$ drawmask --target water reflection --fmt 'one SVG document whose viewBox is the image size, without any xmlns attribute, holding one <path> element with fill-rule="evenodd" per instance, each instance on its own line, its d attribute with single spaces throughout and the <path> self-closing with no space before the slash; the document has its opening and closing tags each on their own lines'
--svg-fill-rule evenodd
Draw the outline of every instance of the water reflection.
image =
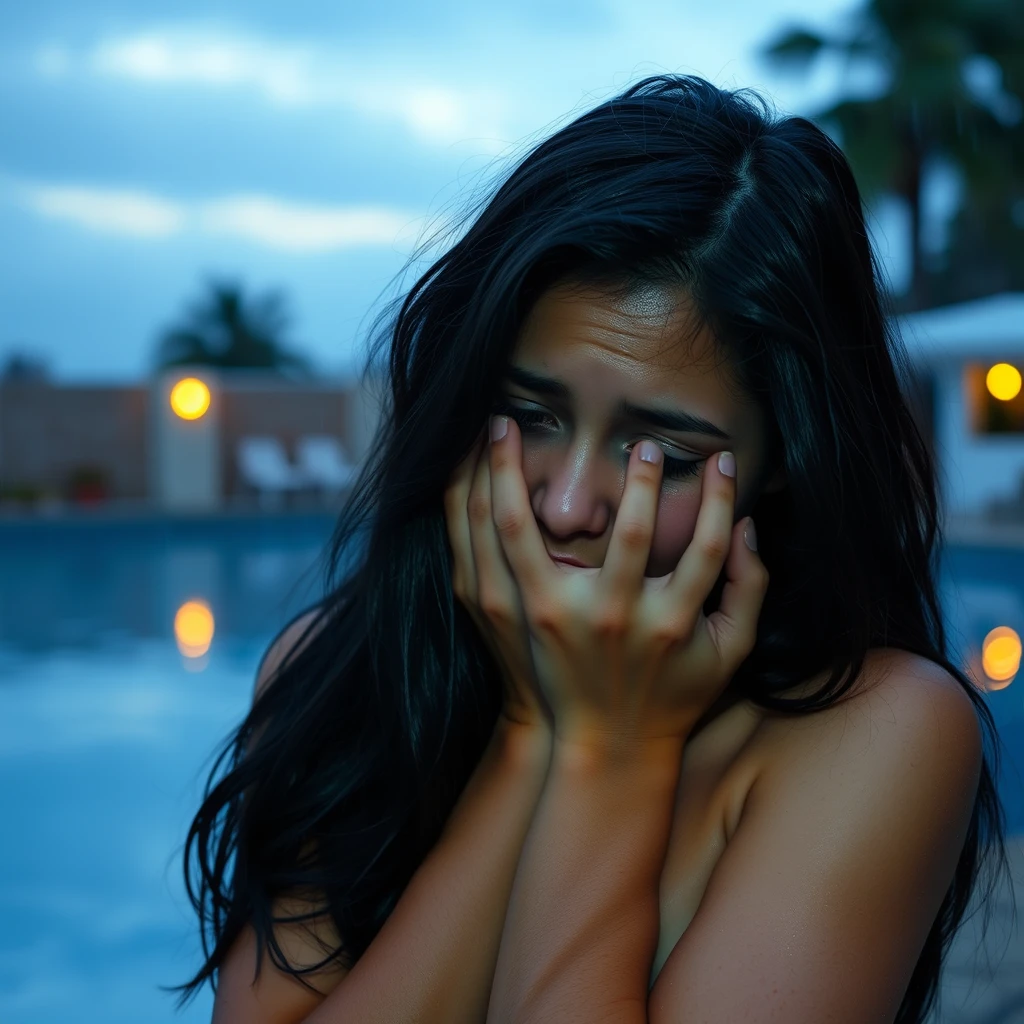
<svg viewBox="0 0 1024 1024">
<path fill-rule="evenodd" d="M 331 517 L 288 517 L 250 521 L 101 524 L 29 524 L 0 526 L 0 813 L 7 837 L 0 856 L 0 1021 L 184 1024 L 210 1020 L 209 992 L 180 1016 L 158 986 L 181 981 L 197 964 L 198 945 L 180 877 L 179 851 L 198 801 L 210 756 L 248 707 L 259 658 L 280 626 L 318 597 L 317 559 L 334 526 Z M 1000 674 L 1019 669 L 1020 635 L 1024 628 L 1024 553 L 957 550 L 946 558 L 943 595 L 953 646 L 978 679 L 990 670 L 987 697 L 1008 752 L 999 781 L 1012 831 L 1024 833 L 1024 790 L 1012 754 L 1024 748 L 1024 692 L 1019 684 L 996 690 Z M 1016 661 L 1002 639 L 1006 628 L 1017 636 Z"/>
<path fill-rule="evenodd" d="M 137 521 L 120 524 L 6 523 L 0 529 L 0 647 L 42 653 L 61 648 L 115 648 L 129 638 L 174 641 L 173 623 L 181 606 L 197 598 L 216 611 L 217 637 L 253 641 L 271 636 L 288 616 L 316 598 L 319 578 L 315 562 L 330 534 L 334 518 L 321 515 L 214 522 L 201 519 L 171 523 Z"/>
<path fill-rule="evenodd" d="M 37 1024 L 73 1020 L 86 1024 L 192 1024 L 210 1019 L 209 992 L 180 1015 L 160 986 L 183 981 L 198 963 L 198 941 L 180 877 L 179 851 L 199 799 L 210 756 L 246 710 L 259 658 L 279 626 L 315 598 L 317 559 L 334 519 L 292 517 L 278 520 L 178 523 L 4 524 L 0 530 L 0 807 L 6 837 L 0 861 L 0 1021 Z"/>
<path fill-rule="evenodd" d="M 210 649 L 215 627 L 213 614 L 208 604 L 201 600 L 189 600 L 180 606 L 174 618 L 174 633 L 178 648 L 182 655 L 193 662 L 200 661 L 205 666 L 204 656 Z"/>
</svg>

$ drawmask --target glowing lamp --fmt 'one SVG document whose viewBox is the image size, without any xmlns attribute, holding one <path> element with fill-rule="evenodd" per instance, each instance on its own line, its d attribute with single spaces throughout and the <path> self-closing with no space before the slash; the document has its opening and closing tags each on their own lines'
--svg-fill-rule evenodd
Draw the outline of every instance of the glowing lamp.
<svg viewBox="0 0 1024 1024">
<path fill-rule="evenodd" d="M 177 416 L 186 420 L 195 420 L 200 418 L 208 411 L 210 404 L 210 391 L 206 384 L 197 378 L 190 377 L 178 381 L 170 391 L 170 404 L 172 409 Z"/>
<path fill-rule="evenodd" d="M 1007 363 L 997 363 L 990 368 L 986 376 L 986 386 L 991 395 L 997 399 L 1004 401 L 1010 401 L 1020 393 L 1022 386 L 1022 376 L 1017 368 Z"/>
<path fill-rule="evenodd" d="M 999 626 L 990 631 L 985 638 L 982 645 L 982 666 L 985 674 L 991 682 L 987 688 L 991 690 L 1003 689 L 1011 683 L 1020 667 L 1022 648 L 1020 636 L 1011 628 L 1006 626 Z"/>
<path fill-rule="evenodd" d="M 174 633 L 179 650 L 185 657 L 196 658 L 203 656 L 209 650 L 214 632 L 214 619 L 211 609 L 203 601 L 191 600 L 184 603 L 177 611 L 174 621 Z"/>
</svg>

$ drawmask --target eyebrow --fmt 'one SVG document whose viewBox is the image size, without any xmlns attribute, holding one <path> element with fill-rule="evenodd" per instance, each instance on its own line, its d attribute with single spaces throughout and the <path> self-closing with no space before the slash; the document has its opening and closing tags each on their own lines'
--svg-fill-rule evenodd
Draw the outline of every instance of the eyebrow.
<svg viewBox="0 0 1024 1024">
<path fill-rule="evenodd" d="M 640 406 L 623 401 L 619 407 L 619 414 L 666 429 L 679 432 L 703 434 L 722 440 L 732 440 L 729 434 L 713 423 L 697 415 L 681 410 L 655 409 Z M 533 392 L 564 400 L 570 397 L 570 389 L 562 382 L 514 366 L 507 369 L 506 376 L 509 381 Z"/>
</svg>

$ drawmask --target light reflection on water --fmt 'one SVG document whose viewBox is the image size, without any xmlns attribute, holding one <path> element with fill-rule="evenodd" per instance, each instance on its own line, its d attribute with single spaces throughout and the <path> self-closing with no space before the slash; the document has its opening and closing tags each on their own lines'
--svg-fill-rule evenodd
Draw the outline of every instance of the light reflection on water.
<svg viewBox="0 0 1024 1024">
<path fill-rule="evenodd" d="M 180 982 L 197 964 L 197 941 L 180 878 L 180 849 L 212 752 L 246 709 L 260 655 L 284 622 L 315 599 L 320 576 L 310 570 L 330 534 L 331 519 L 312 516 L 216 523 L 0 526 L 0 818 L 5 824 L 0 860 L 0 1017 L 4 1024 L 183 1022 L 209 1021 L 211 998 L 206 992 L 181 1015 L 158 986 Z M 1003 624 L 1024 633 L 1024 553 L 959 549 L 950 553 L 946 601 L 954 641 L 967 660 L 989 630 Z M 194 660 L 180 654 L 173 629 L 177 611 L 189 600 L 203 600 L 213 615 L 214 635 L 208 652 Z M 1008 747 L 1024 751 L 1024 679 L 987 696 Z M 1013 830 L 1024 831 L 1024 789 L 1010 764 L 1000 784 Z"/>
<path fill-rule="evenodd" d="M 176 524 L 6 524 L 0 531 L 0 818 L 5 824 L 0 868 L 0 1018 L 4 1024 L 182 1022 L 209 1021 L 212 999 L 206 991 L 181 1015 L 158 986 L 181 982 L 197 966 L 198 942 L 181 880 L 180 849 L 213 751 L 246 709 L 260 656 L 283 622 L 315 600 L 319 576 L 309 572 L 331 531 L 331 519 L 310 517 L 275 520 Z M 175 638 L 175 616 L 186 601 L 199 598 L 208 606 L 216 624 L 213 642 L 202 658 L 183 657 Z"/>
</svg>

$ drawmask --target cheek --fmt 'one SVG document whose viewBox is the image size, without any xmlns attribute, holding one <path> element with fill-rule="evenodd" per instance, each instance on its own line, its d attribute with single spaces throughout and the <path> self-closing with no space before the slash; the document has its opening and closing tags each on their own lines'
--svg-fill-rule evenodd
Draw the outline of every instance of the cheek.
<svg viewBox="0 0 1024 1024">
<path fill-rule="evenodd" d="M 523 438 L 522 445 L 522 472 L 529 492 L 532 493 L 543 475 L 543 452 L 541 446 L 535 443 L 531 439 Z"/>
<path fill-rule="evenodd" d="M 699 484 L 674 493 L 663 493 L 660 499 L 650 557 L 645 574 L 652 577 L 667 575 L 673 571 L 693 536 L 701 499 Z"/>
</svg>

